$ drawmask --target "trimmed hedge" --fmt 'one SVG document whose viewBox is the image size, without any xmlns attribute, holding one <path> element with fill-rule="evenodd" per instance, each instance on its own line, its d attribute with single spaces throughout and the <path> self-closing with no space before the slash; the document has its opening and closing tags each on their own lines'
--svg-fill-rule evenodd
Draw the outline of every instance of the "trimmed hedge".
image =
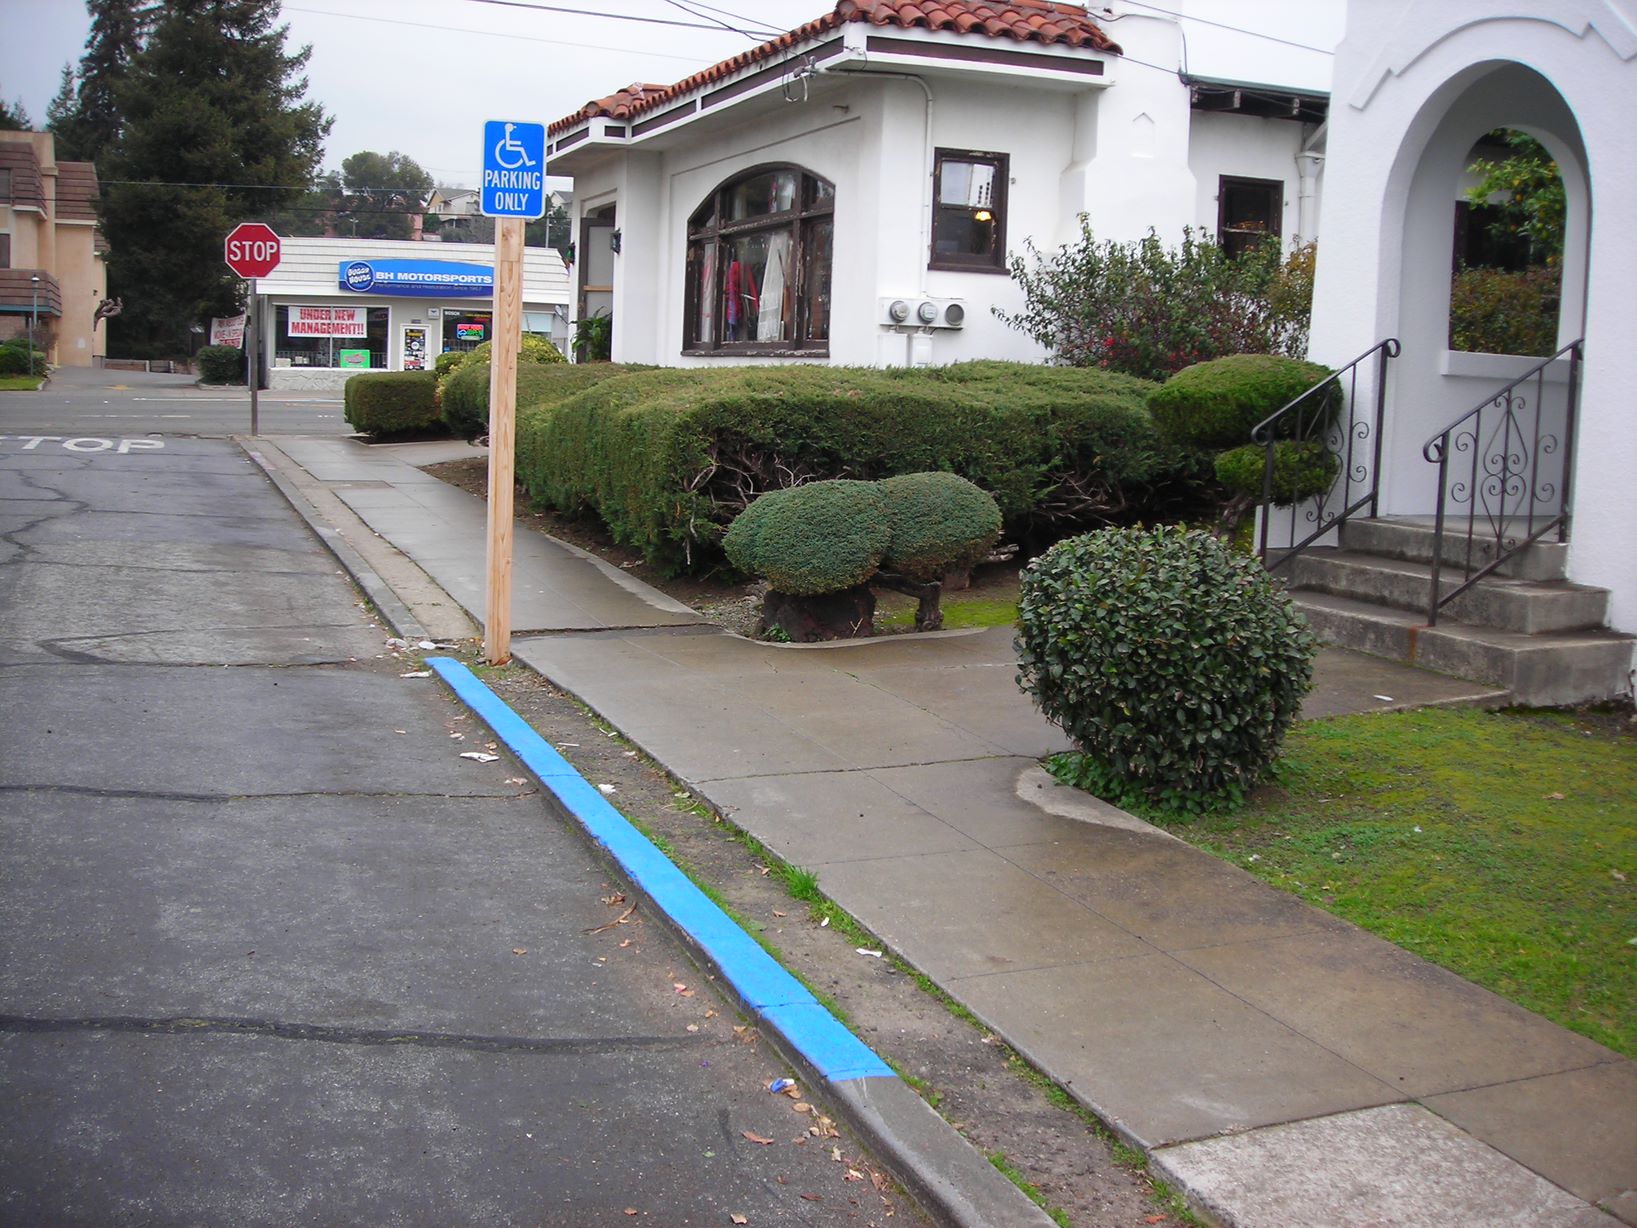
<svg viewBox="0 0 1637 1228">
<path fill-rule="evenodd" d="M 1161 527 L 1153 530 L 1110 529 L 1065 540 L 1032 562 L 1021 576 L 1017 640 L 1020 688 L 1081 748 L 1078 762 L 1057 761 L 1053 769 L 1119 806 L 1147 805 L 1175 813 L 1236 804 L 1269 768 L 1310 684 L 1316 641 L 1287 595 L 1256 559 L 1236 554 L 1209 533 Z"/>
<path fill-rule="evenodd" d="M 613 376 L 559 402 L 534 405 L 519 395 L 517 472 L 532 497 L 565 512 L 594 509 L 617 540 L 640 549 L 653 564 L 670 571 L 714 563 L 726 525 L 762 492 L 827 478 L 873 479 L 924 471 L 955 472 L 993 494 L 1011 531 L 1021 536 L 1108 523 L 1128 514 L 1145 484 L 1164 476 L 1161 442 L 1143 402 L 1152 384 L 1103 372 L 988 362 L 916 371 L 797 366 L 628 371 Z"/>
<path fill-rule="evenodd" d="M 881 566 L 925 584 L 937 581 L 953 571 L 964 571 L 984 559 L 999 537 L 1003 522 L 995 500 L 974 484 L 952 473 L 927 472 L 894 476 L 878 483 L 885 497 L 890 541 Z"/>
<path fill-rule="evenodd" d="M 244 381 L 246 369 L 246 354 L 237 347 L 218 345 L 207 345 L 197 351 L 195 361 L 202 384 L 230 384 Z"/>
<path fill-rule="evenodd" d="M 724 552 L 736 568 L 767 579 L 775 591 L 800 596 L 837 592 L 865 583 L 878 569 L 891 541 L 887 496 L 878 483 L 830 479 L 764 493 L 733 521 L 723 539 Z"/>
<path fill-rule="evenodd" d="M 427 430 L 440 424 L 436 400 L 436 378 L 431 371 L 415 372 L 375 372 L 357 375 L 348 379 L 344 387 L 344 409 L 346 420 L 359 432 L 380 435 L 390 435 Z"/>
<path fill-rule="evenodd" d="M 0 375 L 21 375 L 30 374 L 41 377 L 47 373 L 47 362 L 45 350 L 36 346 L 33 351 L 31 371 L 30 351 L 26 343 L 22 344 L 8 342 L 0 347 Z"/>
<path fill-rule="evenodd" d="M 649 368 L 600 363 L 571 365 L 559 363 L 519 363 L 516 402 L 519 409 L 549 407 L 584 389 L 620 374 Z M 487 362 L 461 363 L 441 384 L 442 418 L 456 435 L 469 439 L 484 435 L 488 429 L 490 378 L 490 366 Z"/>
<path fill-rule="evenodd" d="M 1284 507 L 1324 494 L 1329 490 L 1339 471 L 1339 458 L 1319 441 L 1276 440 L 1275 444 L 1271 487 L 1274 505 Z M 1218 455 L 1214 461 L 1217 480 L 1233 494 L 1259 502 L 1264 492 L 1266 453 L 1261 445 L 1247 444 Z"/>
<path fill-rule="evenodd" d="M 1217 451 L 1235 448 L 1247 442 L 1254 426 L 1333 373 L 1322 365 L 1274 355 L 1241 353 L 1184 368 L 1148 396 L 1148 407 L 1158 428 L 1168 439 L 1183 446 Z M 1333 384 L 1324 393 L 1332 411 L 1340 405 L 1340 390 Z"/>
</svg>

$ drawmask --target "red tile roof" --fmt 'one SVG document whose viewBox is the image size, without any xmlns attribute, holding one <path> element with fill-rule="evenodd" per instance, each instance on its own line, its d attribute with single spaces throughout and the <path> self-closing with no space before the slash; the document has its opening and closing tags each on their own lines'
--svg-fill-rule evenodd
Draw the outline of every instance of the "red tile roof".
<svg viewBox="0 0 1637 1228">
<path fill-rule="evenodd" d="M 776 56 L 852 22 L 1045 44 L 1055 44 L 1118 55 L 1121 49 L 1094 23 L 1081 5 L 1054 0 L 840 0 L 833 11 L 769 41 L 671 85 L 634 84 L 604 98 L 592 100 L 576 112 L 550 124 L 549 131 L 554 135 L 599 116 L 625 121 L 659 107 L 705 85 L 719 82 L 750 66 Z"/>
</svg>

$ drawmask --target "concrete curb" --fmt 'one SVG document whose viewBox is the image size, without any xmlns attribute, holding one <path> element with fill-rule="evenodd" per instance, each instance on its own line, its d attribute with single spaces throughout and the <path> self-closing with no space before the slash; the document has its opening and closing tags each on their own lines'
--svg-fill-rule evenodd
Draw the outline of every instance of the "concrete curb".
<svg viewBox="0 0 1637 1228">
<path fill-rule="evenodd" d="M 342 535 L 329 525 L 297 487 L 249 441 L 235 435 L 234 441 L 263 471 L 324 546 L 331 552 L 353 580 L 375 606 L 383 619 L 397 636 L 412 643 L 432 639 L 407 606 Z"/>
<path fill-rule="evenodd" d="M 967 1228 L 1048 1225 L 1052 1221 L 905 1084 L 672 863 L 532 728 L 458 660 L 433 656 L 426 661 L 457 697 L 494 732 L 544 787 L 559 809 L 601 847 L 703 963 L 713 970 L 781 1051 L 815 1088 L 820 1086 L 926 1211 L 942 1223 Z"/>
</svg>

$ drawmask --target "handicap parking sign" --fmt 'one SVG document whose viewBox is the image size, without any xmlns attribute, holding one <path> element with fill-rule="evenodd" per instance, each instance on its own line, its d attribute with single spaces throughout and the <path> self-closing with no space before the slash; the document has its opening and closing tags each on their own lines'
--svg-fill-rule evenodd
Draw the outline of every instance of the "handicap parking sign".
<svg viewBox="0 0 1637 1228">
<path fill-rule="evenodd" d="M 544 124 L 496 120 L 486 122 L 484 128 L 484 154 L 481 195 L 481 211 L 484 216 L 538 219 L 545 214 L 545 129 Z"/>
</svg>

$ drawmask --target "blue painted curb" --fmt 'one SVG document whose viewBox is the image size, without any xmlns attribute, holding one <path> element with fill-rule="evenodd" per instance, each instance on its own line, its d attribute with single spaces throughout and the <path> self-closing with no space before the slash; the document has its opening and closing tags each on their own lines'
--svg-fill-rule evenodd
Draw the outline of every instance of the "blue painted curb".
<svg viewBox="0 0 1637 1228">
<path fill-rule="evenodd" d="M 457 659 L 432 656 L 425 661 L 470 709 L 477 714 L 611 856 L 631 880 L 705 952 L 750 1011 L 767 1020 L 822 1078 L 834 1082 L 863 1078 L 898 1077 L 873 1051 L 845 1028 L 792 976 L 701 891 L 527 723 Z"/>
</svg>

